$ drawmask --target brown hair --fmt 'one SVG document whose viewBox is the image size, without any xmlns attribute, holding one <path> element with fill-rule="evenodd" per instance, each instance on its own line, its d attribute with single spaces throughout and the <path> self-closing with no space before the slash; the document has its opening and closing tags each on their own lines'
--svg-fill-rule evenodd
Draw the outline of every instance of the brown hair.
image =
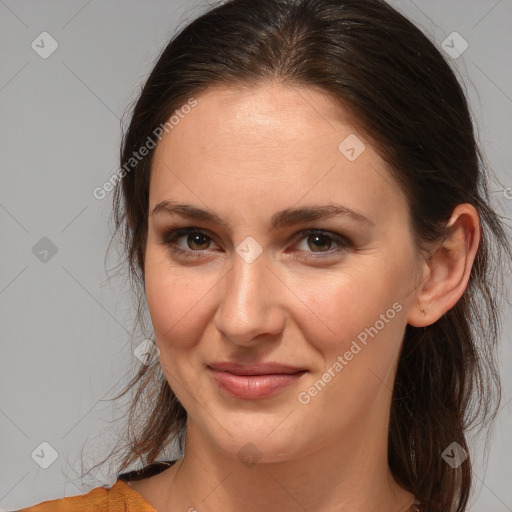
<svg viewBox="0 0 512 512">
<path fill-rule="evenodd" d="M 230 0 L 213 7 L 180 30 L 164 49 L 144 86 L 132 114 L 121 148 L 122 168 L 168 118 L 192 97 L 214 85 L 252 85 L 271 80 L 286 84 L 312 87 L 331 96 L 353 111 L 365 134 L 389 165 L 407 199 L 419 249 L 443 236 L 445 225 L 456 205 L 470 202 L 479 212 L 482 236 L 467 288 L 458 303 L 435 323 L 423 329 L 407 326 L 398 366 L 390 414 L 388 462 L 396 481 L 416 496 L 428 512 L 465 511 L 472 482 L 470 458 L 454 470 L 441 457 L 442 452 L 454 441 L 468 451 L 465 433 L 472 426 L 489 424 L 496 414 L 500 401 L 500 384 L 496 364 L 495 347 L 499 336 L 500 318 L 497 311 L 503 265 L 511 259 L 504 223 L 490 206 L 485 165 L 476 142 L 466 98 L 452 70 L 438 50 L 418 28 L 382 0 Z M 149 464 L 185 431 L 187 414 L 168 384 L 156 359 L 152 365 L 143 365 L 118 398 L 137 385 L 127 418 L 126 453 L 118 469 L 124 469 L 139 458 Z M 121 236 L 138 305 L 137 322 L 144 314 L 144 256 L 148 223 L 150 173 L 153 149 L 118 182 L 114 194 L 114 223 Z"/>
</svg>

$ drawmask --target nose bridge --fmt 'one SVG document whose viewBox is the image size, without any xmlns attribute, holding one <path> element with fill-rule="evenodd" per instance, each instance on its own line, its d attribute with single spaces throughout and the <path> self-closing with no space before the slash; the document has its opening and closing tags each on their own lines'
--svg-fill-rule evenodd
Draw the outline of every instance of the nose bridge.
<svg viewBox="0 0 512 512">
<path fill-rule="evenodd" d="M 248 343 L 254 338 L 262 334 L 279 334 L 284 326 L 284 314 L 279 304 L 279 291 L 277 287 L 279 283 L 272 284 L 272 281 L 279 281 L 267 267 L 268 263 L 263 253 L 253 260 L 237 253 L 233 255 L 233 262 L 231 270 L 226 276 L 224 287 L 221 292 L 220 303 L 216 315 L 216 326 L 228 339 L 239 344 Z"/>
</svg>

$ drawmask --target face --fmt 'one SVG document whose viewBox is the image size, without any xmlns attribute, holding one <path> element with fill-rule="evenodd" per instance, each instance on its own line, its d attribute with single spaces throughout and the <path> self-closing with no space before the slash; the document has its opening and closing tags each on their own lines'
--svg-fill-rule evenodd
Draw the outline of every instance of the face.
<svg viewBox="0 0 512 512">
<path fill-rule="evenodd" d="M 322 446 L 344 440 L 372 418 L 388 416 L 397 356 L 413 301 L 420 264 L 413 240 L 406 200 L 380 156 L 358 129 L 356 119 L 325 95 L 315 90 L 267 83 L 253 88 L 215 87 L 195 97 L 198 103 L 166 134 L 155 150 L 150 185 L 148 234 L 145 258 L 145 291 L 165 377 L 188 413 L 188 421 L 207 441 L 233 457 L 252 442 L 262 461 L 288 460 L 319 450 Z"/>
</svg>

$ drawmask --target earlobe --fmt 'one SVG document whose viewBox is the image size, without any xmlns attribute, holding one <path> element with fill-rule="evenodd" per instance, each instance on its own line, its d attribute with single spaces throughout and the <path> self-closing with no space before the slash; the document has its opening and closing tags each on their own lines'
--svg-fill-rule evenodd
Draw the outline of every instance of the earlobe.
<svg viewBox="0 0 512 512">
<path fill-rule="evenodd" d="M 433 248 L 430 258 L 425 263 L 425 277 L 417 289 L 416 300 L 412 307 L 408 317 L 408 323 L 415 327 L 425 327 L 432 324 L 454 306 L 463 294 L 467 286 L 471 270 L 478 248 L 480 240 L 480 228 L 478 212 L 471 204 L 461 204 L 455 208 L 446 227 L 447 235 L 444 240 L 437 243 Z"/>
</svg>

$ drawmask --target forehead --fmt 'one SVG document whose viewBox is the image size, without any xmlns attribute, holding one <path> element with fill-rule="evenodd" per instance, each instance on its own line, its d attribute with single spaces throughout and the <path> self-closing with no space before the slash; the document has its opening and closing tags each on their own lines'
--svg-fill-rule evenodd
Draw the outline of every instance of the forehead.
<svg viewBox="0 0 512 512">
<path fill-rule="evenodd" d="M 310 88 L 273 83 L 264 83 L 253 86 L 213 86 L 194 98 L 198 106 L 177 117 L 173 116 L 174 124 L 171 131 L 163 137 L 168 140 L 173 139 L 177 146 L 182 139 L 196 138 L 195 147 L 212 150 L 209 143 L 213 140 L 213 145 L 224 144 L 218 150 L 223 151 L 229 146 L 231 150 L 235 144 L 251 146 L 260 142 L 266 143 L 269 149 L 282 149 L 291 148 L 297 152 L 302 152 L 299 143 L 305 139 L 310 145 L 323 139 L 325 144 L 332 141 L 336 150 L 338 140 L 345 132 L 356 132 L 357 118 L 330 95 Z M 311 147 L 301 148 L 305 152 L 310 152 Z"/>
<path fill-rule="evenodd" d="M 254 215 L 274 205 L 276 210 L 296 203 L 343 202 L 348 207 L 365 211 L 370 215 L 379 215 L 380 210 L 404 200 L 384 161 L 362 135 L 353 114 L 327 95 L 312 89 L 279 84 L 261 84 L 254 87 L 214 87 L 194 97 L 198 104 L 179 120 L 157 146 L 153 160 L 150 188 L 150 206 L 167 199 L 184 199 L 203 203 L 214 209 L 222 204 L 226 211 L 236 205 L 241 216 Z"/>
</svg>

